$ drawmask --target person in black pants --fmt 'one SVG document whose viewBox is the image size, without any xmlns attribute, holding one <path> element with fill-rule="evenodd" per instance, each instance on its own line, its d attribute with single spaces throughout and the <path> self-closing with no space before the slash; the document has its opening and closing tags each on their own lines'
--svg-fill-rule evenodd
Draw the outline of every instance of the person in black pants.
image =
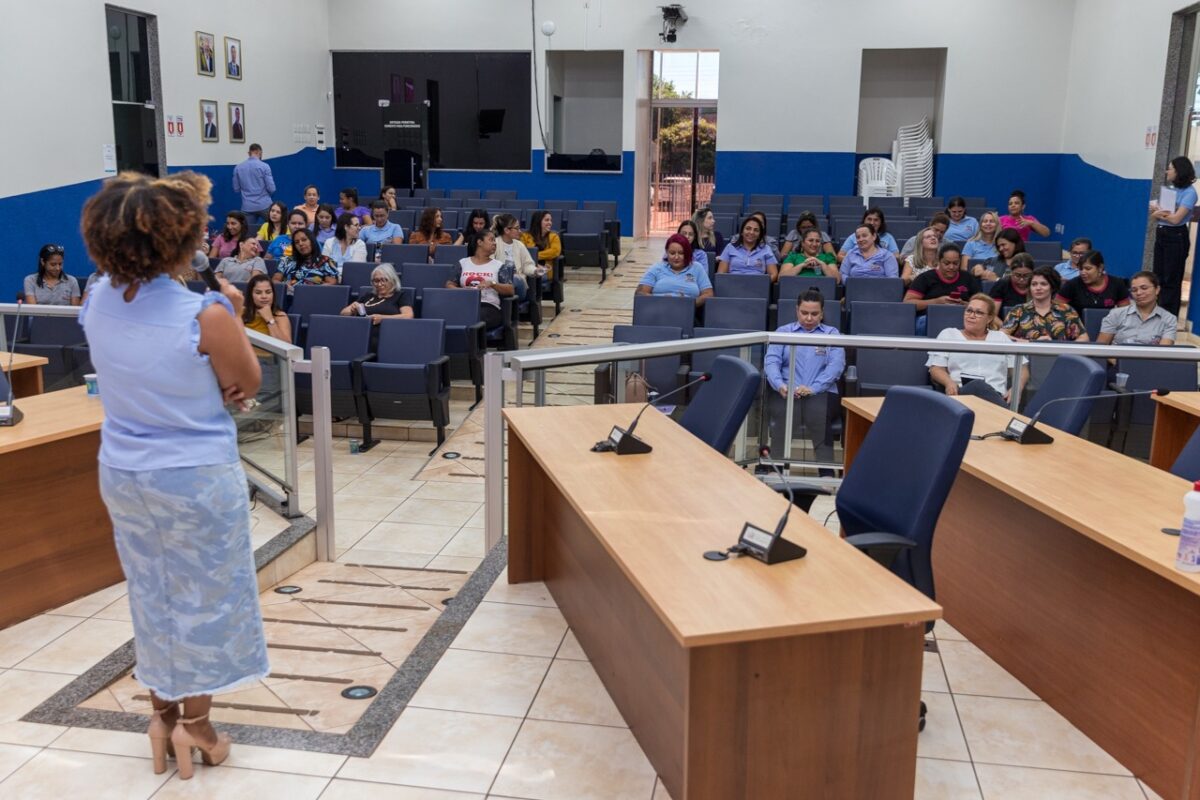
<svg viewBox="0 0 1200 800">
<path fill-rule="evenodd" d="M 1181 303 L 1181 292 L 1186 260 L 1190 249 L 1190 235 L 1189 230 L 1194 207 L 1197 203 L 1197 193 L 1192 184 L 1196 181 L 1195 169 L 1190 159 L 1184 156 L 1178 156 L 1169 163 L 1166 172 L 1167 184 L 1176 191 L 1175 207 L 1171 209 L 1158 207 L 1157 201 L 1151 203 L 1153 217 L 1157 222 L 1153 254 L 1153 271 L 1160 283 L 1159 305 L 1178 317 Z"/>
</svg>

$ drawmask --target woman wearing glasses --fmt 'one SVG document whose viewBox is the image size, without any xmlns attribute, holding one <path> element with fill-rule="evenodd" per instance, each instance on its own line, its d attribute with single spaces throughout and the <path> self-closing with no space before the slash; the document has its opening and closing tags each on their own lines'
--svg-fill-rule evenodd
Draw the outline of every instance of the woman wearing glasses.
<svg viewBox="0 0 1200 800">
<path fill-rule="evenodd" d="M 943 389 L 947 395 L 974 395 L 1002 405 L 1009 401 L 1011 390 L 1007 379 L 1013 357 L 995 353 L 949 352 L 930 352 L 927 364 L 932 382 Z M 939 333 L 937 340 L 1007 343 L 1011 339 L 997 328 L 997 305 L 994 299 L 982 293 L 977 293 L 971 296 L 964 308 L 962 329 L 946 328 Z M 1028 362 L 1022 358 L 1022 386 L 1028 380 Z"/>
<path fill-rule="evenodd" d="M 411 319 L 415 316 L 411 305 L 402 305 L 401 285 L 399 278 L 391 264 L 382 263 L 372 271 L 371 278 L 373 294 L 366 297 L 361 297 L 344 308 L 339 313 L 344 316 L 365 316 L 370 318 L 373 326 L 377 326 L 387 318 Z M 377 331 L 372 331 L 372 339 L 377 337 Z"/>
<path fill-rule="evenodd" d="M 39 251 L 37 272 L 26 276 L 24 280 L 24 301 L 30 304 L 53 305 L 72 305 L 77 306 L 81 304 L 81 293 L 77 279 L 63 272 L 64 262 L 64 249 L 61 245 L 46 244 Z"/>
<path fill-rule="evenodd" d="M 361 262 L 367 261 L 365 244 L 359 239 L 361 223 L 357 217 L 349 213 L 342 213 L 338 218 L 334 236 L 326 241 L 322 249 L 322 255 L 328 258 L 336 264 L 340 276 L 344 263 L 348 261 Z"/>
</svg>

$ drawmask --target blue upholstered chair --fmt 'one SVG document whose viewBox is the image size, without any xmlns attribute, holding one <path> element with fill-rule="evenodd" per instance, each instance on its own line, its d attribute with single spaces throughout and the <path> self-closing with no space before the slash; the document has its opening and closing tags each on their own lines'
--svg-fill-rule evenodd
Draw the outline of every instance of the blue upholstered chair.
<svg viewBox="0 0 1200 800">
<path fill-rule="evenodd" d="M 309 318 L 307 339 L 305 345 L 305 358 L 311 359 L 312 348 L 322 346 L 330 349 L 330 382 L 332 413 L 334 417 L 356 416 L 364 431 L 362 450 L 369 449 L 375 442 L 370 437 L 370 423 L 363 392 L 362 365 L 375 357 L 370 350 L 371 320 L 366 317 L 336 316 L 316 314 Z M 313 413 L 311 375 L 299 373 L 295 376 L 297 414 Z"/>
<path fill-rule="evenodd" d="M 765 330 L 767 319 L 768 301 L 764 298 L 736 297 L 710 297 L 703 306 L 705 325 L 709 327 L 757 330 Z"/>
<path fill-rule="evenodd" d="M 406 419 L 429 419 L 437 429 L 437 441 L 434 450 L 444 442 L 449 416 L 448 406 L 450 386 L 449 358 L 445 353 L 445 323 L 440 319 L 393 319 L 380 323 L 376 360 L 363 364 L 363 382 L 369 418 Z"/>
<path fill-rule="evenodd" d="M 761 384 L 761 374 L 751 364 L 729 355 L 722 355 L 713 360 L 711 369 L 712 379 L 703 384 L 678 421 L 682 426 L 722 454 L 727 452 L 757 395 Z"/>
<path fill-rule="evenodd" d="M 690 337 L 694 326 L 695 312 L 695 303 L 691 298 L 665 295 L 650 295 L 636 294 L 634 298 L 632 323 L 637 326 L 648 325 L 679 327 L 685 339 Z"/>
<path fill-rule="evenodd" d="M 451 378 L 469 377 L 475 388 L 475 405 L 482 399 L 483 374 L 482 357 L 486 349 L 486 333 L 480 312 L 480 292 L 476 289 L 453 289 L 428 287 L 424 289 L 419 316 L 423 319 L 440 319 L 445 325 L 445 352 L 450 358 Z"/>
<path fill-rule="evenodd" d="M 1036 414 L 1050 401 L 1055 399 L 1097 394 L 1103 389 L 1106 373 L 1104 368 L 1091 359 L 1074 355 L 1061 355 L 1056 358 L 1049 372 L 1025 408 L 1024 413 L 1031 417 Z M 1039 419 L 1039 424 L 1044 424 L 1077 436 L 1089 418 L 1095 400 L 1068 400 L 1051 405 Z"/>
</svg>

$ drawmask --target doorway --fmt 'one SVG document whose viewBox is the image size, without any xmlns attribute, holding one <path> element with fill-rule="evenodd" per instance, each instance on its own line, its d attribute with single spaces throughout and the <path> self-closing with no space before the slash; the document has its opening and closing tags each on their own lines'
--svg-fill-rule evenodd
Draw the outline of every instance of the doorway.
<svg viewBox="0 0 1200 800">
<path fill-rule="evenodd" d="M 106 22 L 114 130 L 116 165 L 118 171 L 133 170 L 157 177 L 166 174 L 162 108 L 156 97 L 156 87 L 162 86 L 158 78 L 157 31 L 155 18 L 106 6 Z"/>
<path fill-rule="evenodd" d="M 650 93 L 650 165 L 647 231 L 651 235 L 673 234 L 680 223 L 709 202 L 714 186 L 717 120 L 719 53 L 715 51 L 653 51 Z"/>
</svg>

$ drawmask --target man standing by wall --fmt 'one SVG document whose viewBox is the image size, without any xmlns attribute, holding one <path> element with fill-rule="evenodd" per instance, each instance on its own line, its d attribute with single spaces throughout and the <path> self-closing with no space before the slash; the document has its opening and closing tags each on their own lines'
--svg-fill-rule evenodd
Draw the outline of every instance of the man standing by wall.
<svg viewBox="0 0 1200 800">
<path fill-rule="evenodd" d="M 266 221 L 266 215 L 272 200 L 271 194 L 276 190 L 271 169 L 262 159 L 262 146 L 254 142 L 249 148 L 248 158 L 236 166 L 233 173 L 233 189 L 242 196 L 242 210 L 255 227 Z"/>
</svg>

